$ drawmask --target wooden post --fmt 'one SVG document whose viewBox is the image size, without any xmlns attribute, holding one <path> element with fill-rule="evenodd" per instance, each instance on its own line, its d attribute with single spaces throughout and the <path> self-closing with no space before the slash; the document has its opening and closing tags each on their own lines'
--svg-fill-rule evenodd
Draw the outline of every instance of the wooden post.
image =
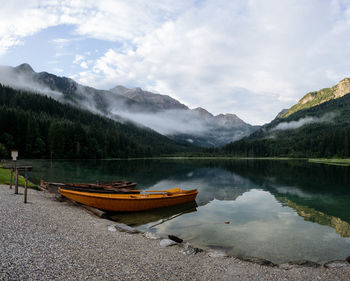
<svg viewBox="0 0 350 281">
<path fill-rule="evenodd" d="M 18 155 L 18 150 L 14 149 L 12 150 L 11 151 L 11 155 L 12 159 L 14 162 L 15 181 L 15 194 L 18 194 L 18 171 L 16 167 L 16 162 Z M 12 177 L 11 179 L 11 183 L 10 188 L 12 188 Z"/>
<path fill-rule="evenodd" d="M 13 167 L 11 167 L 10 178 L 10 189 L 12 189 L 13 174 Z"/>
<path fill-rule="evenodd" d="M 28 170 L 29 169 L 25 168 L 25 182 L 24 197 L 24 203 L 27 203 L 27 194 L 28 178 Z"/>
<path fill-rule="evenodd" d="M 15 194 L 18 194 L 18 170 L 16 166 L 16 160 L 15 162 Z"/>
</svg>

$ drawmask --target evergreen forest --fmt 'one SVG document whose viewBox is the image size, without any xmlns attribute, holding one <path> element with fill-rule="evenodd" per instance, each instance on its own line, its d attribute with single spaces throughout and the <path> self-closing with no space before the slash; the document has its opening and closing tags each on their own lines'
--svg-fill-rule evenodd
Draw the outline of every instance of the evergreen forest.
<svg viewBox="0 0 350 281">
<path fill-rule="evenodd" d="M 63 104 L 49 97 L 13 89 L 0 84 L 0 158 L 8 158 L 10 149 L 18 149 L 21 158 L 89 159 L 94 158 L 118 158 L 145 157 L 166 155 L 195 149 L 191 145 L 177 143 L 147 128 L 142 128 L 128 122 L 120 123 L 113 120 L 67 104 Z"/>
<path fill-rule="evenodd" d="M 294 157 L 317 158 L 326 158 L 337 157 L 341 158 L 350 157 L 350 94 L 340 97 L 310 108 L 298 111 L 286 118 L 277 118 L 250 136 L 235 142 L 231 143 L 215 151 L 225 155 L 247 157 Z M 284 123 L 299 122 L 304 119 L 314 120 L 322 120 L 322 122 L 312 121 L 304 125 L 294 129 L 274 130 L 278 124 Z"/>
</svg>

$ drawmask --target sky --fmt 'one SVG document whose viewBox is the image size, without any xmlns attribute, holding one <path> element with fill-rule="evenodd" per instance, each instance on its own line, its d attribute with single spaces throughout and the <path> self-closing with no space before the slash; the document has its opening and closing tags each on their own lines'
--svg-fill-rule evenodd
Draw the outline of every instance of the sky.
<svg viewBox="0 0 350 281">
<path fill-rule="evenodd" d="M 14 66 L 27 62 L 38 72 L 45 71 L 61 76 L 67 76 L 82 84 L 101 89 L 109 89 L 119 84 L 130 88 L 139 87 L 153 92 L 170 95 L 191 108 L 202 107 L 214 114 L 233 113 L 249 123 L 258 125 L 271 121 L 282 109 L 290 107 L 308 92 L 335 85 L 345 77 L 350 77 L 350 0 L 186 0 L 132 0 L 61 0 L 13 0 L 9 1 L 1 0 L 0 17 L 0 64 Z"/>
</svg>

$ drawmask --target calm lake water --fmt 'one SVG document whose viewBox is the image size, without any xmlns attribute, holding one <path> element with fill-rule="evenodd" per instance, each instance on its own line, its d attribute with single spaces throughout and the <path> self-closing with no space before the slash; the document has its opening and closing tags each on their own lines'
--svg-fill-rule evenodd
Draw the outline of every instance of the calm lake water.
<svg viewBox="0 0 350 281">
<path fill-rule="evenodd" d="M 31 180 L 36 183 L 41 179 L 60 182 L 84 182 L 111 181 L 121 179 L 136 181 L 139 189 L 164 189 L 176 187 L 187 189 L 197 188 L 199 193 L 195 202 L 178 206 L 138 213 L 122 213 L 113 215 L 113 219 L 143 230 L 154 232 L 162 235 L 173 234 L 189 242 L 195 246 L 207 249 L 211 248 L 223 250 L 233 256 L 253 256 L 267 259 L 277 263 L 304 259 L 322 263 L 330 260 L 343 259 L 350 255 L 350 168 L 309 163 L 305 161 L 269 160 L 158 160 L 108 160 L 60 161 L 40 160 L 20 161 L 24 164 L 35 167 L 31 175 Z"/>
</svg>

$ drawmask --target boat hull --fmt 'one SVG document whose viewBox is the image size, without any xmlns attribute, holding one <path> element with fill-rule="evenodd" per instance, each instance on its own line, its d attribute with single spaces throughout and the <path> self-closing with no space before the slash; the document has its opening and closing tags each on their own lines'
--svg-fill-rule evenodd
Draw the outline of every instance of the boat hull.
<svg viewBox="0 0 350 281">
<path fill-rule="evenodd" d="M 118 212 L 130 212 L 141 211 L 164 207 L 177 205 L 180 204 L 195 200 L 195 199 L 199 191 L 195 190 L 182 191 L 179 189 L 172 189 L 165 191 L 155 191 L 151 193 L 129 194 L 102 194 L 87 192 L 82 192 L 69 190 L 63 189 L 59 189 L 60 193 L 64 196 L 79 203 L 93 207 L 107 211 Z"/>
</svg>

